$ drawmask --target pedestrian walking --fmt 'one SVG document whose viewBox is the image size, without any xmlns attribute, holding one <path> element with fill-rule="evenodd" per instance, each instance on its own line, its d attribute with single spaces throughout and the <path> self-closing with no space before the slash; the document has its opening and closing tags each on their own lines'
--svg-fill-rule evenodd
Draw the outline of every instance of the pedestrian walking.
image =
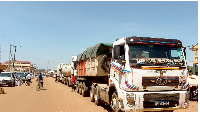
<svg viewBox="0 0 200 114">
<path fill-rule="evenodd" d="M 72 76 L 72 82 L 71 80 L 72 86 L 72 93 L 74 89 L 74 92 L 76 88 L 75 83 L 75 76 Z"/>
</svg>

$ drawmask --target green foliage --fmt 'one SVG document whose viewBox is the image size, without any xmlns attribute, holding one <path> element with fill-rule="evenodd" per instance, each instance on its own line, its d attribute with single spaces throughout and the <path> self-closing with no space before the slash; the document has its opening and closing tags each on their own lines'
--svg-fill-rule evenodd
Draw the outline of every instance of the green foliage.
<svg viewBox="0 0 200 114">
<path fill-rule="evenodd" d="M 193 67 L 191 66 L 187 66 L 188 73 L 189 72 L 193 72 Z M 198 77 L 198 67 L 199 66 L 195 65 L 195 73 Z"/>
</svg>

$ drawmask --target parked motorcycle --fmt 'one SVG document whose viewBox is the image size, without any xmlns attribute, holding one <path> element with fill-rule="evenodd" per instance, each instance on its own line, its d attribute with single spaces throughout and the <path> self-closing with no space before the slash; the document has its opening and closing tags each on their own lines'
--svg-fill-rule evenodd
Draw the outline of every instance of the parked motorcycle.
<svg viewBox="0 0 200 114">
<path fill-rule="evenodd" d="M 190 87 L 190 100 L 197 100 L 198 102 L 198 86 L 194 86 Z"/>
</svg>

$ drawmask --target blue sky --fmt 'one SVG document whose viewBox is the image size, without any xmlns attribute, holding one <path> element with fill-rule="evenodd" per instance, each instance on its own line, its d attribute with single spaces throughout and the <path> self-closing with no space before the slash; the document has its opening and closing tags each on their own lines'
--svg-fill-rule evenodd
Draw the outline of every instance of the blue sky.
<svg viewBox="0 0 200 114">
<path fill-rule="evenodd" d="M 195 45 L 198 41 L 198 2 L 196 1 L 189 2 L 185 1 L 177 2 L 173 1 L 163 2 L 155 1 L 157 2 L 150 2 L 142 1 L 141 2 L 131 1 L 122 2 L 116 1 L 106 1 L 102 2 L 96 1 L 83 2 L 77 1 L 72 2 L 68 1 L 61 1 L 57 2 L 49 1 L 27 1 L 29 2 L 21 1 L 12 1 L 10 2 L 0 1 L 0 33 L 1 55 L 1 62 L 3 63 L 9 59 L 9 45 L 11 44 L 22 47 L 17 47 L 16 60 L 26 61 L 30 61 L 40 68 L 56 68 L 59 63 L 70 63 L 72 55 L 77 55 L 82 52 L 87 48 L 99 43 L 113 43 L 118 38 L 133 36 L 143 36 L 159 38 L 180 39 L 184 46 L 188 46 Z M 192 61 L 192 52 L 187 47 L 187 62 Z M 14 48 L 12 48 L 12 52 L 14 52 Z"/>
</svg>

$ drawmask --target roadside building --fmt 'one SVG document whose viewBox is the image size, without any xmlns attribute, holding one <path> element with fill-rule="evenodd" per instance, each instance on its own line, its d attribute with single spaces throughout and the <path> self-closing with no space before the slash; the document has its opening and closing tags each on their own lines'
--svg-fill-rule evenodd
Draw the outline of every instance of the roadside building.
<svg viewBox="0 0 200 114">
<path fill-rule="evenodd" d="M 14 67 L 15 71 L 22 72 L 31 72 L 31 68 L 32 68 L 31 62 L 27 61 L 20 61 L 16 60 L 16 61 L 11 60 L 11 61 L 10 64 L 11 62 L 10 66 L 12 67 L 14 62 Z M 9 66 L 9 61 L 7 61 L 5 62 L 6 66 Z"/>
<path fill-rule="evenodd" d="M 2 72 L 6 70 L 7 68 L 6 64 L 4 63 L 0 63 L 0 72 Z"/>
<path fill-rule="evenodd" d="M 198 65 L 198 43 L 191 48 L 189 49 L 193 51 L 193 75 L 195 75 L 195 67 L 197 63 Z"/>
</svg>

